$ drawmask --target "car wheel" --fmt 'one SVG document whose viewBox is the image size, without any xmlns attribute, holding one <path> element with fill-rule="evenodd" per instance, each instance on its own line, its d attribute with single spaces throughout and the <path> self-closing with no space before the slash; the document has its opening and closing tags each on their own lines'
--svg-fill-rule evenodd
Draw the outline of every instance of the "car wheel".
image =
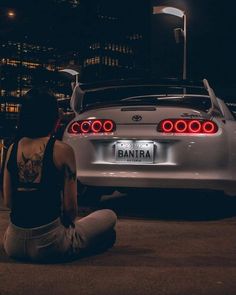
<svg viewBox="0 0 236 295">
<path fill-rule="evenodd" d="M 83 185 L 78 179 L 77 184 L 77 193 L 79 197 L 81 197 L 86 194 L 87 188 L 87 186 Z"/>
<path fill-rule="evenodd" d="M 236 193 L 234 192 L 226 191 L 228 192 L 224 192 L 224 195 L 227 197 L 236 197 Z"/>
<path fill-rule="evenodd" d="M 84 185 L 79 181 L 77 183 L 77 188 L 79 205 L 80 203 L 88 205 L 93 204 L 99 204 L 100 201 L 103 195 L 106 195 L 111 194 L 114 192 L 114 188 L 95 187 L 92 187 Z"/>
</svg>

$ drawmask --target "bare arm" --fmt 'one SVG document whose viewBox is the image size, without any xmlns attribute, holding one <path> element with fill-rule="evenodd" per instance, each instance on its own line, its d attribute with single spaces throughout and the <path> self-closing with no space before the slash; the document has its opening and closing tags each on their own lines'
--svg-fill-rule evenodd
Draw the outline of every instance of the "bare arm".
<svg viewBox="0 0 236 295">
<path fill-rule="evenodd" d="M 7 152 L 5 164 L 4 170 L 3 181 L 3 197 L 4 205 L 5 205 L 9 208 L 11 208 L 12 190 L 12 185 L 11 176 L 7 168 L 7 164 L 12 150 L 13 144 L 9 147 L 9 148 Z"/>
<path fill-rule="evenodd" d="M 62 220 L 65 226 L 67 226 L 74 223 L 74 221 L 76 218 L 78 213 L 77 196 L 77 186 L 76 167 L 74 154 L 73 150 L 70 146 L 66 145 L 64 148 L 63 163 L 64 184 L 63 201 L 63 211 Z"/>
</svg>

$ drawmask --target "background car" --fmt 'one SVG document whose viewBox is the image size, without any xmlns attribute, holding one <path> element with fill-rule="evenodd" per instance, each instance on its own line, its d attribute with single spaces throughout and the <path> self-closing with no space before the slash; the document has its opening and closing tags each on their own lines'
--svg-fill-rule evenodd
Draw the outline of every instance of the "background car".
<svg viewBox="0 0 236 295">
<path fill-rule="evenodd" d="M 63 141 L 69 144 L 74 150 L 76 159 L 77 175 L 81 187 L 114 188 L 123 190 L 127 188 L 169 188 L 218 190 L 230 195 L 236 195 L 236 123 L 235 119 L 223 101 L 216 97 L 207 80 L 203 80 L 201 84 L 195 84 L 188 82 L 170 81 L 164 83 L 133 80 L 134 81 L 113 81 L 101 84 L 77 85 L 74 90 L 71 101 L 71 106 L 77 115 L 68 125 L 63 136 Z"/>
</svg>

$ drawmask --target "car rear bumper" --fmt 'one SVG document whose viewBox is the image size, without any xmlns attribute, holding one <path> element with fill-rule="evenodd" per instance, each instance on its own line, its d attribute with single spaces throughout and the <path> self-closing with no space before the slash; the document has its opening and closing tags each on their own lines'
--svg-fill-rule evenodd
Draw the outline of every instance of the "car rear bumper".
<svg viewBox="0 0 236 295">
<path fill-rule="evenodd" d="M 230 179 L 226 179 L 214 177 L 201 176 L 190 177 L 190 175 L 184 175 L 172 177 L 159 176 L 151 174 L 146 174 L 135 172 L 131 173 L 127 172 L 116 172 L 116 173 L 107 171 L 101 174 L 97 173 L 97 174 L 90 173 L 84 174 L 79 174 L 78 178 L 82 184 L 89 186 L 105 187 L 109 187 L 146 188 L 154 188 L 177 189 L 197 189 L 218 190 L 223 191 L 227 194 L 236 195 L 236 180 Z"/>
<path fill-rule="evenodd" d="M 191 135 L 179 136 L 175 135 L 158 133 L 156 129 L 156 125 L 145 125 L 135 126 L 119 125 L 113 134 L 93 134 L 73 136 L 67 133 L 64 134 L 64 141 L 68 143 L 74 149 L 77 167 L 77 177 L 84 185 L 104 187 L 159 188 L 202 189 L 229 191 L 236 195 L 236 156 L 234 146 L 231 146 L 226 133 L 221 130 L 216 134 L 207 136 L 203 135 Z M 153 163 L 136 162 L 120 162 L 117 158 L 117 147 L 121 143 L 129 144 L 153 142 Z"/>
</svg>

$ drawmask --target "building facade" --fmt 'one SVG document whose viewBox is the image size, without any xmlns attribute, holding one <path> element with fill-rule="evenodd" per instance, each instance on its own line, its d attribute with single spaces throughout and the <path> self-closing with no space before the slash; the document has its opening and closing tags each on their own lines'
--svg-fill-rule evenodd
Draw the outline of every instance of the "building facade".
<svg viewBox="0 0 236 295">
<path fill-rule="evenodd" d="M 78 8 L 80 3 L 80 1 L 78 0 L 55 0 L 53 1 L 57 4 L 66 4 L 73 8 Z"/>
<path fill-rule="evenodd" d="M 47 85 L 52 88 L 58 98 L 61 98 L 69 95 L 69 90 L 66 86 L 62 75 L 58 71 L 64 68 L 66 65 L 76 63 L 78 57 L 77 53 L 73 52 L 63 54 L 53 47 L 46 46 L 24 42 L 10 41 L 0 42 L 0 69 L 1 73 L 0 84 L 0 96 L 4 97 L 5 96 L 21 97 L 34 85 L 41 85 L 39 84 Z"/>
<path fill-rule="evenodd" d="M 149 21 L 150 7 L 147 0 L 131 1 L 126 1 L 122 0 L 118 1 L 100 0 L 96 1 L 90 0 L 80 0 L 80 6 L 82 21 L 82 27 L 84 30 L 84 41 L 80 48 L 80 62 L 82 70 L 81 77 L 83 81 L 92 81 L 145 76 L 147 73 L 149 66 Z"/>
<path fill-rule="evenodd" d="M 73 51 L 64 53 L 52 47 L 24 42 L 10 41 L 0 41 L 0 138 L 14 133 L 16 128 L 18 115 L 23 97 L 26 92 L 34 86 L 47 86 L 52 89 L 55 95 L 60 102 L 64 100 L 67 102 L 71 94 L 70 78 L 59 72 L 62 68 L 73 66 L 78 62 L 78 53 Z"/>
</svg>

